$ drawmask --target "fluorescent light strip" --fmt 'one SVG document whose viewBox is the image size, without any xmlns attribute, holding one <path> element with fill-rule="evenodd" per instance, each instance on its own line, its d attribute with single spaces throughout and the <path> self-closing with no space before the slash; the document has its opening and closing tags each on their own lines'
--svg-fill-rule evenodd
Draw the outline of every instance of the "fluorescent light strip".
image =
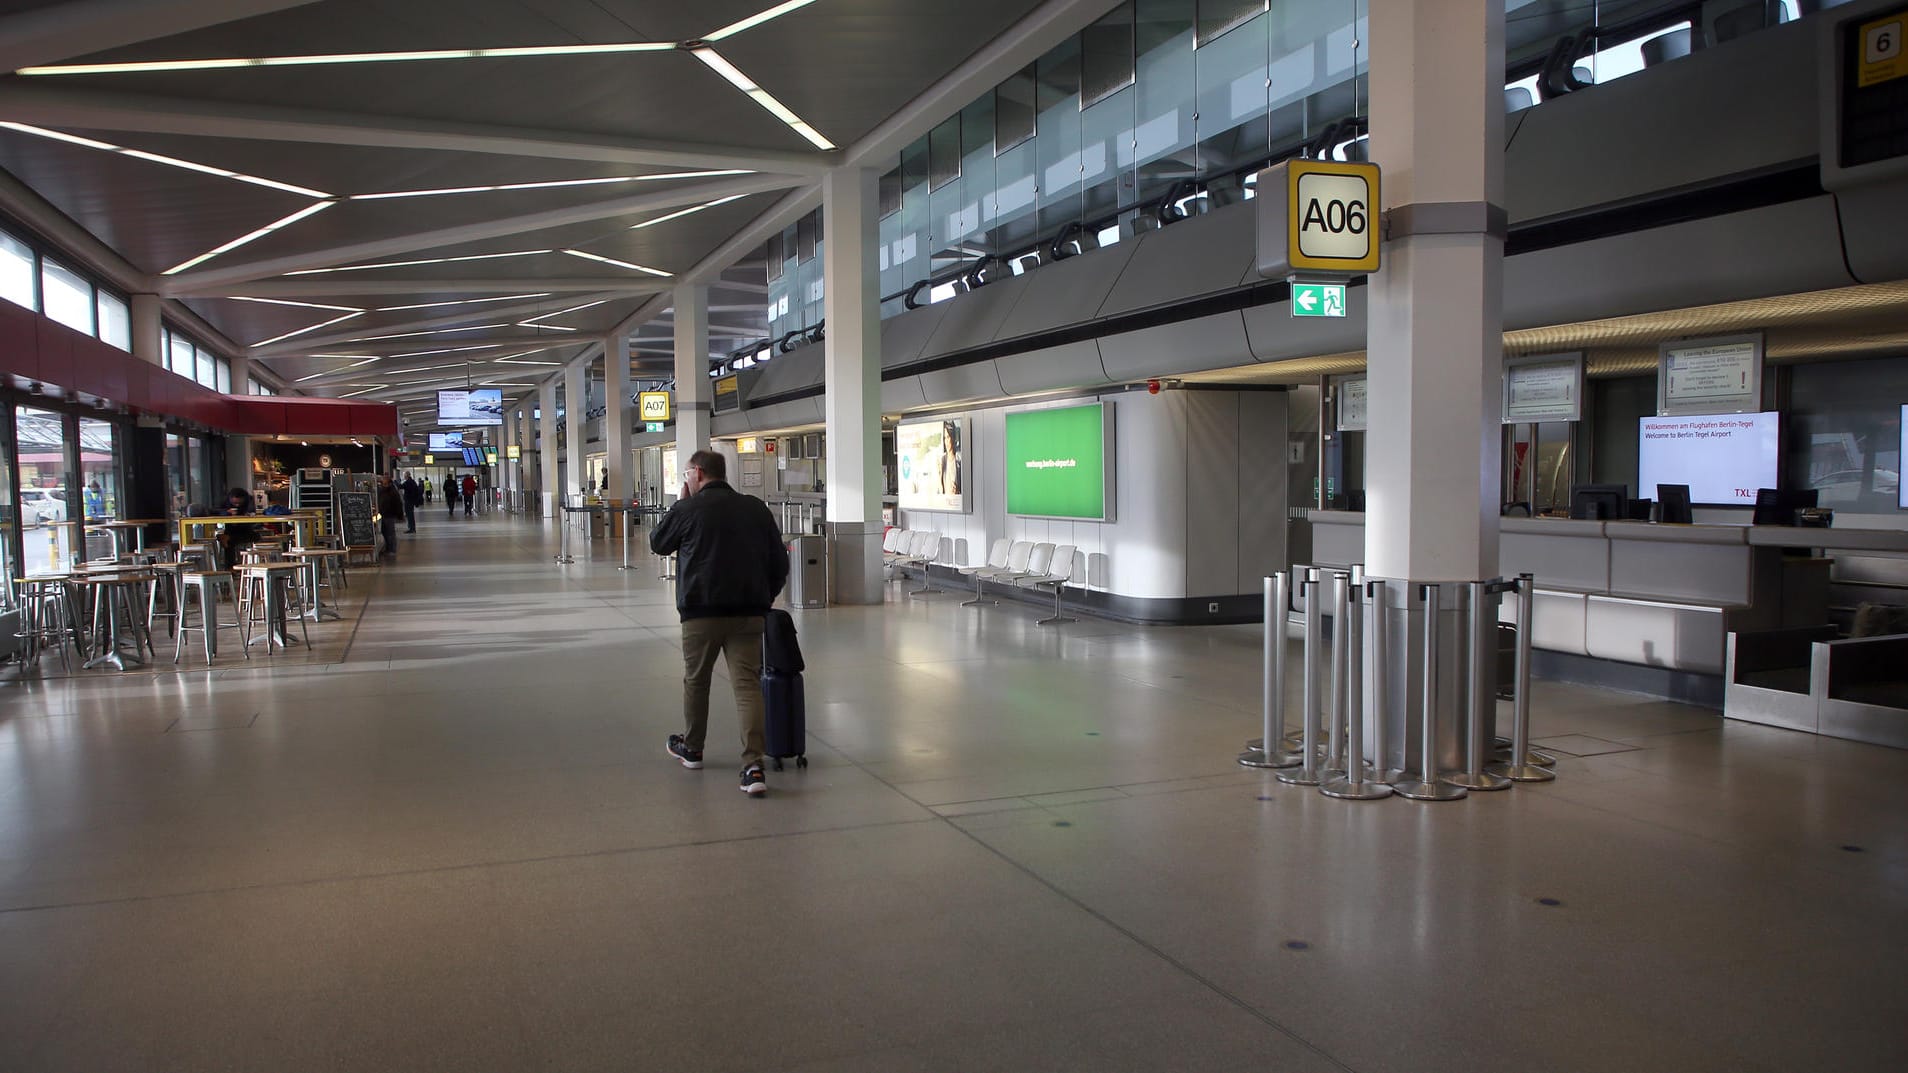
<svg viewBox="0 0 1908 1073">
<path fill-rule="evenodd" d="M 252 344 L 253 349 L 262 347 L 312 332 L 363 315 L 361 312 L 353 312 L 330 320 Z"/>
<path fill-rule="evenodd" d="M 383 63 L 482 58 L 505 58 L 590 55 L 669 51 L 677 47 L 674 43 L 651 42 L 627 42 L 607 44 L 534 46 L 501 48 L 227 58 L 72 65 L 53 65 L 22 68 L 14 73 L 29 76 L 43 76 L 171 72 L 270 67 Z"/>
<path fill-rule="evenodd" d="M 387 389 L 385 385 L 378 385 L 353 392 L 338 395 L 336 398 L 342 399 L 351 398 L 367 394 L 373 392 Z"/>
<path fill-rule="evenodd" d="M 632 226 L 632 230 L 646 228 L 677 219 L 737 200 L 746 195 L 731 195 L 731 196 L 698 205 L 691 206 Z"/>
<path fill-rule="evenodd" d="M 692 54 L 817 148 L 832 151 L 836 146 L 824 136 L 794 113 L 713 49 L 709 48 L 695 48 L 689 50 Z"/>
<path fill-rule="evenodd" d="M 724 27 L 704 36 L 703 40 L 714 42 L 722 40 L 763 24 L 781 16 L 812 4 L 816 0 L 785 0 L 787 1 L 755 15 Z"/>
<path fill-rule="evenodd" d="M 98 150 L 110 152 L 152 162 L 323 200 L 331 200 L 331 195 L 323 192 L 199 163 L 134 149 L 25 124 L 10 122 L 0 122 L 0 127 Z"/>
<path fill-rule="evenodd" d="M 482 350 L 503 348 L 504 344 L 487 344 L 462 347 L 433 349 L 421 352 L 410 352 L 391 355 L 392 359 L 397 359 L 444 354 L 459 353 Z"/>
<path fill-rule="evenodd" d="M 510 358 L 497 358 L 493 362 L 525 366 L 541 366 L 556 367 L 565 364 L 561 362 L 545 361 L 523 361 Z"/>
<path fill-rule="evenodd" d="M 407 267 L 537 255 L 557 252 L 549 249 L 537 249 L 502 253 L 418 260 L 399 262 L 388 262 L 294 271 L 285 274 L 289 276 L 298 276 L 369 270 L 400 267 Z"/>
<path fill-rule="evenodd" d="M 538 322 L 606 304 L 608 300 L 600 300 L 575 306 L 518 322 L 519 327 L 558 327 L 549 325 L 543 325 Z"/>
<path fill-rule="evenodd" d="M 261 297 L 241 296 L 223 296 L 228 300 L 342 312 L 364 312 L 360 308 Z"/>
<path fill-rule="evenodd" d="M 387 312 L 406 311 L 507 301 L 535 299 L 549 296 L 551 292 L 538 292 L 516 295 L 510 295 L 488 298 L 417 304 L 377 308 L 376 312 Z"/>
<path fill-rule="evenodd" d="M 454 195 L 471 193 L 547 189 L 665 180 L 705 178 L 754 174 L 745 168 L 717 170 L 538 182 L 402 191 L 352 195 L 349 200 L 375 200 Z"/>
<path fill-rule="evenodd" d="M 672 277 L 671 273 L 633 263 L 627 262 L 589 253 L 575 249 L 566 249 L 559 252 L 573 256 L 601 263 L 642 272 L 665 278 Z"/>
<path fill-rule="evenodd" d="M 337 202 L 328 200 L 318 202 L 230 242 L 164 271 L 161 275 L 175 275 L 245 245 L 332 206 Z M 315 305 L 307 303 L 283 302 L 287 305 L 305 305 L 313 308 L 359 312 L 353 307 Z"/>
<path fill-rule="evenodd" d="M 507 322 L 482 325 L 383 335 L 361 337 L 352 341 L 364 342 L 421 337 L 502 328 L 513 326 Z"/>
</svg>

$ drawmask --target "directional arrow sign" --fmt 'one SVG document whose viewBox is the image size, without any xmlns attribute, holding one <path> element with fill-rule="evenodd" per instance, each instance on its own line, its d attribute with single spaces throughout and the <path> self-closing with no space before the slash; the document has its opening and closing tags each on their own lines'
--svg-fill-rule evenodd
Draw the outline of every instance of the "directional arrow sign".
<svg viewBox="0 0 1908 1073">
<path fill-rule="evenodd" d="M 1346 285 L 1335 283 L 1312 283 L 1292 282 L 1291 287 L 1291 312 L 1293 317 L 1327 317 L 1342 318 L 1346 316 Z"/>
</svg>

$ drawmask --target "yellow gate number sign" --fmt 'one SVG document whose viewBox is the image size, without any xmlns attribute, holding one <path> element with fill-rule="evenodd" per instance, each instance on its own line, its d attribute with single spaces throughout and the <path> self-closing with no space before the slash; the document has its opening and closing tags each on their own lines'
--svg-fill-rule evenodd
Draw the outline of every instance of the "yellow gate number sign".
<svg viewBox="0 0 1908 1073">
<path fill-rule="evenodd" d="M 1897 13 L 1864 24 L 1859 31 L 1860 59 L 1857 75 L 1857 87 L 1865 87 L 1908 76 L 1908 55 L 1904 55 L 1903 40 L 1904 30 L 1908 30 L 1908 13 Z"/>
<path fill-rule="evenodd" d="M 645 422 L 668 422 L 671 418 L 671 394 L 666 391 L 645 391 L 638 394 L 640 419 Z"/>
</svg>

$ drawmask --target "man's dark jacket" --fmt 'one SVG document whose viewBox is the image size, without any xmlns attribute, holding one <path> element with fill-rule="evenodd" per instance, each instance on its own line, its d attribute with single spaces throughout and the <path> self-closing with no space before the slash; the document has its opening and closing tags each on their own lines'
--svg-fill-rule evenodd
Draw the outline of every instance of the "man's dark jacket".
<svg viewBox="0 0 1908 1073">
<path fill-rule="evenodd" d="M 739 493 L 723 480 L 708 481 L 698 493 L 676 503 L 655 526 L 650 539 L 651 550 L 660 555 L 677 554 L 677 603 L 682 620 L 708 617 L 765 615 L 784 586 L 789 572 L 788 556 L 774 515 L 761 500 Z"/>
</svg>

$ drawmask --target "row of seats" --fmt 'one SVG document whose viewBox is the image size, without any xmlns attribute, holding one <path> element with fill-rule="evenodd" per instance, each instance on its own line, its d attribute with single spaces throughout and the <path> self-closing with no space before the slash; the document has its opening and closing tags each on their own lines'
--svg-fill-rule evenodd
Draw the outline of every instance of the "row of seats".
<svg viewBox="0 0 1908 1073">
<path fill-rule="evenodd" d="M 1076 580 L 1077 545 L 1011 540 L 1004 538 L 995 540 L 984 563 L 954 567 L 963 576 L 974 579 L 975 597 L 961 606 L 978 606 L 998 602 L 984 597 L 985 585 L 990 582 L 1015 588 L 1050 591 L 1055 599 L 1052 616 L 1036 621 L 1039 626 L 1077 621 L 1062 614 L 1062 594 L 1065 587 Z M 923 587 L 909 592 L 913 595 L 935 592 L 927 570 L 939 561 L 942 536 L 939 532 L 892 530 L 884 541 L 883 555 L 886 566 L 897 568 L 919 566 L 924 571 Z"/>
</svg>

